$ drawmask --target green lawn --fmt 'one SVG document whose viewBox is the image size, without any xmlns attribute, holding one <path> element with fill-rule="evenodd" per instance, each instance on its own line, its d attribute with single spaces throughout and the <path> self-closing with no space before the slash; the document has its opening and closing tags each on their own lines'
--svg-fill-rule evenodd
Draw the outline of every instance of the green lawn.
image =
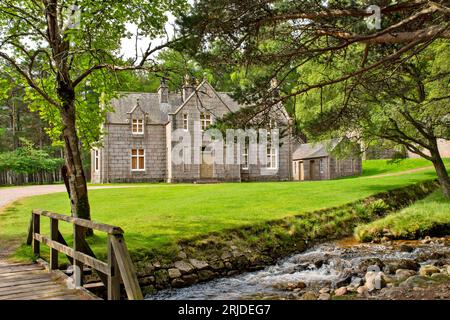
<svg viewBox="0 0 450 320">
<path fill-rule="evenodd" d="M 414 239 L 418 237 L 422 237 L 429 234 L 438 236 L 450 234 L 450 199 L 445 199 L 441 191 L 437 190 L 423 200 L 418 201 L 411 206 L 404 209 L 396 213 L 388 215 L 384 218 L 377 220 L 365 225 L 357 227 L 355 231 L 355 235 L 358 240 L 368 241 L 385 236 L 395 239 Z"/>
<path fill-rule="evenodd" d="M 362 177 L 330 181 L 299 182 L 249 183 L 230 183 L 206 185 L 186 184 L 147 184 L 132 188 L 96 190 L 90 190 L 90 198 L 93 220 L 120 226 L 125 230 L 125 236 L 130 249 L 137 252 L 142 250 L 155 249 L 161 250 L 174 244 L 177 239 L 189 237 L 213 231 L 220 231 L 225 229 L 299 214 L 304 212 L 336 206 L 351 202 L 379 192 L 400 187 L 422 181 L 435 178 L 434 170 L 426 170 L 410 174 L 374 179 Z M 49 195 L 37 196 L 25 199 L 5 210 L 0 216 L 0 246 L 7 246 L 25 239 L 31 211 L 34 207 L 61 213 L 69 213 L 69 206 L 66 192 Z M 102 243 L 104 238 L 100 234 L 93 239 L 94 250 L 103 253 L 106 247 Z M 71 233 L 71 229 L 62 222 L 61 227 L 66 237 Z M 20 250 L 19 256 L 25 256 L 30 253 L 28 247 Z M 48 220 L 43 218 L 44 232 L 48 231 Z"/>
<path fill-rule="evenodd" d="M 413 169 L 424 167 L 431 167 L 434 165 L 429 161 L 425 159 L 419 158 L 417 159 L 402 159 L 393 161 L 389 159 L 373 160 L 367 160 L 363 161 L 363 176 L 368 176 L 380 174 L 394 173 L 397 172 Z M 450 163 L 450 158 L 445 158 L 444 161 L 447 167 Z"/>
</svg>

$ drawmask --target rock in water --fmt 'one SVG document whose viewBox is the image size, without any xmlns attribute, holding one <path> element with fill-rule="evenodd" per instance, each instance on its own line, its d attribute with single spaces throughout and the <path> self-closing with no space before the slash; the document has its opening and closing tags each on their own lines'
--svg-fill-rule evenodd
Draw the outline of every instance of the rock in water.
<svg viewBox="0 0 450 320">
<path fill-rule="evenodd" d="M 331 299 L 331 295 L 328 293 L 321 293 L 318 298 L 317 300 L 329 300 Z"/>
<path fill-rule="evenodd" d="M 303 300 L 317 300 L 317 295 L 316 293 L 312 291 L 309 291 L 305 293 L 301 296 L 302 301 Z"/>
<path fill-rule="evenodd" d="M 427 285 L 427 281 L 428 279 L 426 277 L 418 275 L 415 275 L 410 277 L 401 283 L 400 284 L 399 286 L 404 287 L 415 287 L 419 286 L 420 287 L 425 286 Z"/>
<path fill-rule="evenodd" d="M 416 274 L 416 272 L 412 270 L 406 269 L 397 269 L 396 272 L 396 276 L 398 280 L 403 280 L 408 278 Z"/>
<path fill-rule="evenodd" d="M 422 276 L 430 276 L 435 273 L 439 273 L 440 272 L 439 268 L 436 267 L 431 265 L 425 265 L 420 268 L 419 273 Z"/>
<path fill-rule="evenodd" d="M 365 285 L 369 292 L 373 291 L 374 290 L 379 290 L 386 286 L 386 283 L 383 272 L 370 271 L 366 273 L 365 278 Z"/>
<path fill-rule="evenodd" d="M 414 251 L 414 248 L 412 246 L 405 244 L 403 244 L 399 246 L 399 250 L 402 252 L 410 252 Z"/>
<path fill-rule="evenodd" d="M 347 288 L 345 287 L 341 287 L 337 289 L 336 289 L 334 293 L 335 296 L 342 296 L 346 294 L 347 292 Z"/>
<path fill-rule="evenodd" d="M 363 286 L 359 286 L 357 289 L 357 292 L 359 296 L 366 296 L 368 295 L 368 291 L 367 287 Z"/>
</svg>

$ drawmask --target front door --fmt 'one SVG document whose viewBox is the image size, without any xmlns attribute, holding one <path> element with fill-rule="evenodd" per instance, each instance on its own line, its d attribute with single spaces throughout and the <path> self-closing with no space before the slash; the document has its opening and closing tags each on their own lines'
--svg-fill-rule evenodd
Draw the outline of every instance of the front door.
<svg viewBox="0 0 450 320">
<path fill-rule="evenodd" d="M 212 152 L 210 151 L 203 151 L 202 154 L 202 163 L 200 166 L 200 178 L 203 179 L 209 179 L 213 178 L 213 159 Z"/>
</svg>

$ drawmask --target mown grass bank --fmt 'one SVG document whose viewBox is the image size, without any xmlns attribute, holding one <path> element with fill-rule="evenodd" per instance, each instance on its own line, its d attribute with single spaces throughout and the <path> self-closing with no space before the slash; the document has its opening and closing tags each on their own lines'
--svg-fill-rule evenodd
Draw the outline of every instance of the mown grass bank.
<svg viewBox="0 0 450 320">
<path fill-rule="evenodd" d="M 424 199 L 396 213 L 391 214 L 381 219 L 377 220 L 365 225 L 358 226 L 355 231 L 355 237 L 360 241 L 366 241 L 379 240 L 385 237 L 391 239 L 415 239 L 426 236 L 442 236 L 450 234 L 450 199 L 443 197 L 441 190 L 437 190 Z"/>
<path fill-rule="evenodd" d="M 411 174 L 376 179 L 363 177 L 329 181 L 256 183 L 230 183 L 206 185 L 180 184 L 156 184 L 133 188 L 93 190 L 89 192 L 93 220 L 122 227 L 125 231 L 125 237 L 130 250 L 135 253 L 140 254 L 156 251 L 172 251 L 177 242 L 213 232 L 221 232 L 225 230 L 253 225 L 309 212 L 343 205 L 379 193 L 436 178 L 432 169 Z M 24 199 L 4 210 L 0 215 L 0 248 L 13 246 L 25 242 L 31 210 L 35 208 L 66 214 L 70 212 L 67 193 L 57 193 Z M 94 251 L 100 256 L 106 256 L 106 237 L 99 232 L 90 241 Z M 33 256 L 30 247 L 22 246 L 13 257 L 23 260 Z M 72 229 L 70 225 L 61 223 L 61 231 L 70 245 Z M 42 233 L 49 233 L 48 223 L 42 222 Z"/>
</svg>

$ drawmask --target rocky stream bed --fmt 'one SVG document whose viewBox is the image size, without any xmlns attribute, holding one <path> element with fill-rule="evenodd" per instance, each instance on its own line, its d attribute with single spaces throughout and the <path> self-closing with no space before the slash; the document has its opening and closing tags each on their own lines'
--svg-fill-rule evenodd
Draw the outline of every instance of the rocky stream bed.
<svg viewBox="0 0 450 320">
<path fill-rule="evenodd" d="M 261 270 L 218 279 L 179 289 L 164 289 L 153 295 L 147 295 L 146 299 L 288 299 L 298 300 L 363 299 L 450 299 L 450 237 L 440 238 L 427 238 L 421 240 L 407 241 L 387 241 L 380 243 L 360 244 L 349 238 L 317 245 L 300 254 L 295 254 Z"/>
</svg>

